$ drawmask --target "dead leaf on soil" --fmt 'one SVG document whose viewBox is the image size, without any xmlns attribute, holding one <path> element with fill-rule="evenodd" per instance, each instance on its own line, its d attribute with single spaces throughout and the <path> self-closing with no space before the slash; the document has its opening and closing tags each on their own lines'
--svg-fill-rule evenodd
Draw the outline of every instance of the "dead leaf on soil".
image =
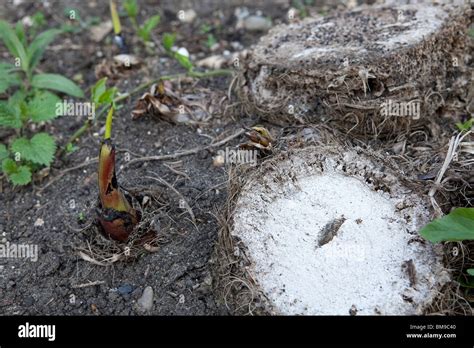
<svg viewBox="0 0 474 348">
<path fill-rule="evenodd" d="M 98 25 L 94 26 L 90 28 L 91 37 L 94 42 L 99 42 L 103 40 L 112 29 L 113 28 L 112 21 L 109 20 Z"/>
<path fill-rule="evenodd" d="M 168 81 L 162 82 L 152 85 L 150 91 L 141 96 L 132 112 L 132 119 L 136 119 L 146 114 L 159 117 L 159 118 L 172 123 L 196 124 L 208 121 L 211 116 L 209 106 L 201 102 L 206 99 L 204 95 L 190 94 L 181 96 L 172 90 L 172 84 Z"/>
<path fill-rule="evenodd" d="M 106 77 L 112 80 L 116 80 L 130 72 L 133 69 L 140 66 L 141 62 L 136 56 L 127 54 L 120 54 L 115 56 L 114 56 L 113 60 L 105 59 L 100 62 L 95 68 L 95 74 L 98 80 L 99 79 Z"/>
<path fill-rule="evenodd" d="M 251 150 L 256 149 L 266 151 L 270 151 L 272 148 L 272 144 L 274 140 L 270 132 L 265 128 L 259 125 L 250 128 L 244 127 L 246 129 L 245 136 L 249 139 L 246 143 L 239 144 L 239 148 L 247 150 Z"/>
</svg>

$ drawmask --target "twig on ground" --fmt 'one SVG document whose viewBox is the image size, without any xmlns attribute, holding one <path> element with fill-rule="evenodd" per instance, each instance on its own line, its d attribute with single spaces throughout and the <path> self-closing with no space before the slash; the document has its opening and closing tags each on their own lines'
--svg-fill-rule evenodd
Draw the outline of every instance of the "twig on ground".
<svg viewBox="0 0 474 348">
<path fill-rule="evenodd" d="M 146 161 L 154 161 L 174 159 L 180 157 L 189 155 L 197 153 L 204 150 L 220 146 L 242 135 L 246 131 L 243 129 L 230 136 L 220 141 L 208 145 L 203 147 L 197 147 L 192 149 L 186 150 L 172 154 L 167 155 L 155 156 L 146 156 L 138 158 L 133 159 L 129 161 L 122 166 L 122 170 L 130 165 L 134 163 Z"/>
<path fill-rule="evenodd" d="M 75 170 L 80 169 L 94 163 L 98 163 L 98 157 L 97 157 L 90 159 L 90 160 L 73 167 L 68 168 L 60 172 L 57 176 L 53 178 L 46 184 L 42 187 L 38 189 L 38 192 L 41 192 L 63 176 L 68 173 Z"/>
<path fill-rule="evenodd" d="M 105 281 L 101 280 L 97 280 L 99 281 L 95 281 L 81 284 L 73 285 L 72 284 L 72 288 L 76 288 L 75 289 L 79 288 L 83 288 L 93 286 L 105 284 Z"/>
<path fill-rule="evenodd" d="M 218 147 L 234 139 L 243 134 L 246 130 L 242 129 L 232 135 L 227 137 L 220 141 L 202 147 L 198 147 L 188 150 L 186 150 L 172 154 L 159 156 L 149 156 L 133 159 L 123 164 L 121 170 L 117 171 L 119 172 L 129 166 L 130 164 L 139 162 L 148 161 L 154 161 L 174 159 L 184 156 L 191 155 L 210 148 Z M 66 174 L 70 172 L 87 166 L 94 163 L 98 163 L 98 157 L 95 157 L 86 162 L 81 164 L 64 170 L 42 187 L 38 189 L 38 192 L 41 192 L 59 179 Z"/>
</svg>

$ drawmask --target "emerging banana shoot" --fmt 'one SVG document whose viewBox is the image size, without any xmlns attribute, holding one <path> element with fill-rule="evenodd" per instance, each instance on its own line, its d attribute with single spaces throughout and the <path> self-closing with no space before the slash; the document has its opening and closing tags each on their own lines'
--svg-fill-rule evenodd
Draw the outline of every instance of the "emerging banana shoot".
<svg viewBox="0 0 474 348">
<path fill-rule="evenodd" d="M 109 4 L 114 32 L 114 40 L 115 44 L 119 47 L 121 53 L 128 53 L 128 48 L 125 42 L 125 40 L 122 32 L 120 20 L 115 2 L 113 0 L 109 0 Z"/>
<path fill-rule="evenodd" d="M 114 239 L 120 241 L 126 241 L 136 225 L 139 221 L 139 216 L 136 210 L 132 206 L 124 193 L 119 186 L 117 180 L 115 170 L 115 147 L 111 140 L 111 132 L 112 120 L 114 108 L 112 106 L 107 116 L 105 134 L 101 147 L 99 157 L 99 162 L 98 179 L 99 189 L 100 209 L 98 209 L 98 218 L 105 234 Z"/>
</svg>

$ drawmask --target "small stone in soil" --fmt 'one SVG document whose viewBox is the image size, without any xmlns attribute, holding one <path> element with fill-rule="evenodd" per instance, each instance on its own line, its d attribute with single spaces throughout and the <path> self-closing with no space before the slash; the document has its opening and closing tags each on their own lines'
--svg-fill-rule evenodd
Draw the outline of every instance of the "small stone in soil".
<svg viewBox="0 0 474 348">
<path fill-rule="evenodd" d="M 137 301 L 137 306 L 139 311 L 143 311 L 144 312 L 149 311 L 152 309 L 153 305 L 153 291 L 152 287 L 148 286 L 147 286 L 144 291 L 142 295 Z"/>
<path fill-rule="evenodd" d="M 131 293 L 133 291 L 133 287 L 129 284 L 125 284 L 118 287 L 117 290 L 122 295 Z"/>
</svg>

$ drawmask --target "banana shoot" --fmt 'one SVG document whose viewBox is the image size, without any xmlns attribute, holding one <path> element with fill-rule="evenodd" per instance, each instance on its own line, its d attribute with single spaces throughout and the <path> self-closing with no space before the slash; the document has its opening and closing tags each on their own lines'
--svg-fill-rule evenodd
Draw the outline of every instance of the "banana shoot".
<svg viewBox="0 0 474 348">
<path fill-rule="evenodd" d="M 115 157 L 116 153 L 115 148 L 111 140 L 111 127 L 114 108 L 112 107 L 107 115 L 105 135 L 100 149 L 99 160 L 98 179 L 99 191 L 100 209 L 98 209 L 98 217 L 104 233 L 108 236 L 118 241 L 126 241 L 136 225 L 139 221 L 139 217 L 137 212 L 132 206 L 125 194 L 119 186 L 116 176 L 115 167 Z"/>
<path fill-rule="evenodd" d="M 114 32 L 114 40 L 115 44 L 119 47 L 121 53 L 128 53 L 128 48 L 125 42 L 124 35 L 123 36 L 120 20 L 115 2 L 113 0 L 109 0 L 109 4 Z"/>
</svg>

